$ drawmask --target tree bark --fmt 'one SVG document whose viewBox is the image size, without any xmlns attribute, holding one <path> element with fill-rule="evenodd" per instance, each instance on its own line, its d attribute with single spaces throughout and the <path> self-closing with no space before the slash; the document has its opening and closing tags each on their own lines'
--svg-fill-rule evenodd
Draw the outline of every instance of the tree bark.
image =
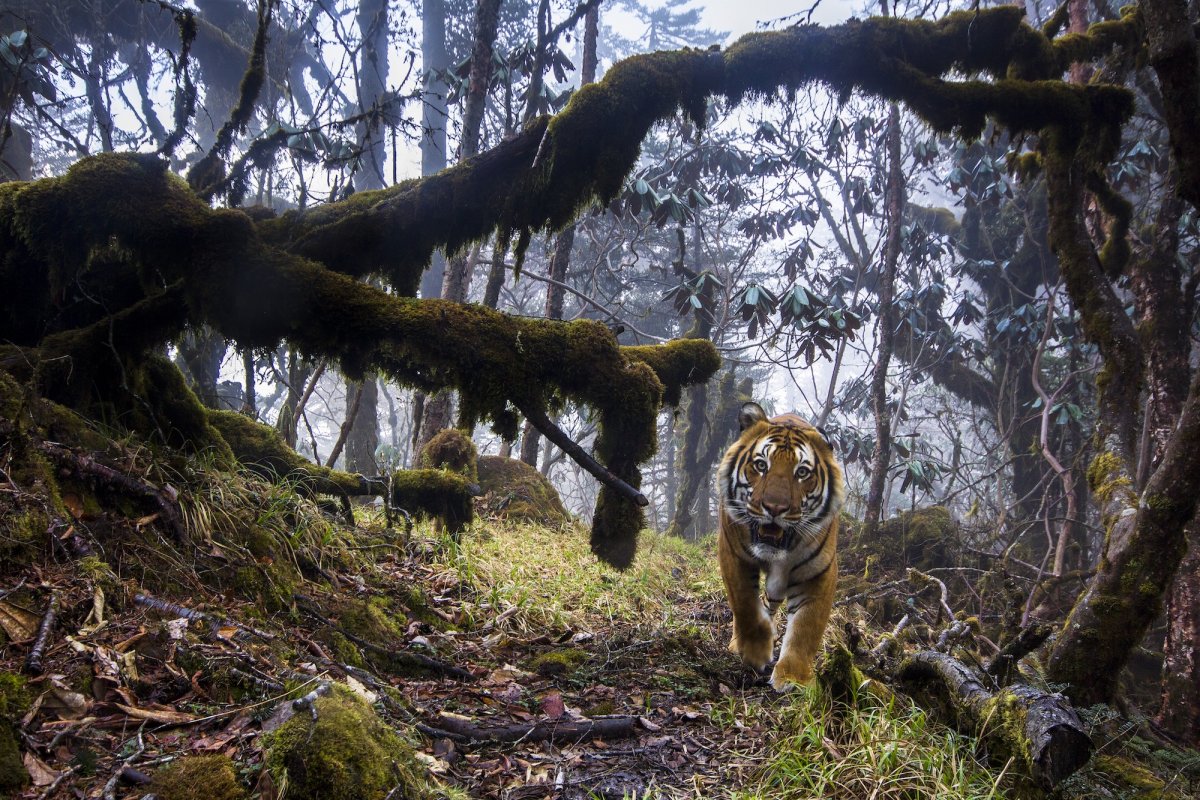
<svg viewBox="0 0 1200 800">
<path fill-rule="evenodd" d="M 1191 746 L 1200 747 L 1200 517 L 1194 517 L 1187 527 L 1187 551 L 1171 589 L 1166 608 L 1167 632 L 1165 640 L 1161 702 L 1156 721 L 1160 726 Z"/>
<path fill-rule="evenodd" d="M 379 474 L 375 458 L 379 443 L 378 418 L 378 380 L 375 373 L 371 373 L 361 382 L 346 380 L 346 398 L 358 397 L 358 410 L 353 419 L 348 421 L 350 426 L 345 445 L 345 471 L 367 475 Z"/>
<path fill-rule="evenodd" d="M 225 338 L 208 326 L 196 326 L 187 332 L 179 341 L 178 356 L 186 370 L 190 387 L 205 406 L 212 408 L 220 408 L 220 402 L 217 389 L 220 370 L 227 349 Z"/>
<path fill-rule="evenodd" d="M 1088 473 L 1095 493 L 1109 498 L 1106 519 L 1108 530 L 1098 570 L 1077 602 L 1060 633 L 1046 663 L 1048 680 L 1068 684 L 1067 694 L 1080 706 L 1109 701 L 1115 691 L 1120 670 L 1158 613 L 1187 547 L 1185 530 L 1194 517 L 1200 490 L 1200 373 L 1195 374 L 1177 428 L 1168 443 L 1163 458 L 1138 497 L 1128 490 L 1131 480 L 1120 459 L 1110 452 L 1101 454 Z"/>
<path fill-rule="evenodd" d="M 876 363 L 871 386 L 872 405 L 875 418 L 876 440 L 870 468 L 870 477 L 862 535 L 865 540 L 870 540 L 879 524 L 883 510 L 883 501 L 890 465 L 892 430 L 890 409 L 887 396 L 887 375 L 894 346 L 895 316 L 893 305 L 894 284 L 901 248 L 901 230 L 905 191 L 900 159 L 900 127 L 898 106 L 893 102 L 889 107 L 886 138 L 888 169 L 885 192 L 887 231 L 878 284 L 878 327 Z"/>
<path fill-rule="evenodd" d="M 492 55 L 497 32 L 499 11 L 502 0 L 478 0 L 475 12 L 472 56 L 468 80 L 468 89 L 464 100 L 463 127 L 459 158 L 460 163 L 478 154 L 483 116 L 486 106 L 488 88 L 492 70 Z M 481 243 L 475 243 L 468 253 L 461 253 L 451 258 L 444 272 L 440 295 L 444 299 L 465 303 L 468 294 L 473 270 L 480 251 Z M 450 425 L 452 416 L 453 395 L 444 389 L 427 400 L 416 449 L 418 453 L 437 433 Z"/>
</svg>

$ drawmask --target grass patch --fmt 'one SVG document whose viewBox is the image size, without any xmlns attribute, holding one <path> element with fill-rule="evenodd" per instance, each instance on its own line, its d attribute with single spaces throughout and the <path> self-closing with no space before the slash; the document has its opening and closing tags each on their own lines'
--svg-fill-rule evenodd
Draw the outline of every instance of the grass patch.
<svg viewBox="0 0 1200 800">
<path fill-rule="evenodd" d="M 739 800 L 771 800 L 819 798 L 894 800 L 933 798 L 940 800 L 989 800 L 1009 797 L 1009 783 L 1003 771 L 997 772 L 975 757 L 975 741 L 930 720 L 925 713 L 903 697 L 883 698 L 860 691 L 851 706 L 833 703 L 823 689 L 811 687 L 791 696 L 795 699 L 779 712 L 767 759 L 757 780 L 730 796 Z M 723 710 L 732 717 L 733 709 Z"/>
<path fill-rule="evenodd" d="M 586 531 L 576 526 L 553 528 L 516 522 L 501 522 L 475 527 L 449 555 L 445 568 L 455 571 L 463 586 L 476 596 L 482 623 L 512 608 L 508 622 L 518 629 L 539 630 L 548 627 L 591 627 L 615 623 L 671 626 L 680 620 L 682 602 L 723 597 L 715 552 L 715 540 L 697 544 L 651 532 L 642 532 L 637 559 L 631 568 L 621 572 L 599 562 L 591 552 Z"/>
</svg>

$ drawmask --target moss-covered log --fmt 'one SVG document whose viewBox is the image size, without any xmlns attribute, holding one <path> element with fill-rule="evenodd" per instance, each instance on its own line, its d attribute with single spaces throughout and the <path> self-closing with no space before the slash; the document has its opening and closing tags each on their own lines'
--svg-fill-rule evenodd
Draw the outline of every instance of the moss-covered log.
<svg viewBox="0 0 1200 800">
<path fill-rule="evenodd" d="M 1014 769 L 1040 790 L 1050 790 L 1085 764 L 1091 756 L 1094 746 L 1066 697 L 1015 684 L 993 691 L 986 687 L 983 678 L 952 656 L 934 651 L 921 651 L 902 661 L 897 673 L 906 691 L 928 708 L 937 709 L 945 719 L 966 733 L 979 736 L 992 757 L 1002 763 L 1011 759 Z"/>
</svg>

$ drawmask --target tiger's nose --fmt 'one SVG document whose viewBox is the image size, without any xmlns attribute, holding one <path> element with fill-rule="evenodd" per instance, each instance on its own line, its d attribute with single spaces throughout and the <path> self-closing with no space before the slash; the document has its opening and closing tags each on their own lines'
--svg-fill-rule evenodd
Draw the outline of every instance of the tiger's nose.
<svg viewBox="0 0 1200 800">
<path fill-rule="evenodd" d="M 782 516 L 788 507 L 787 502 L 779 503 L 773 503 L 764 500 L 762 504 L 763 509 L 771 516 L 776 517 Z"/>
</svg>

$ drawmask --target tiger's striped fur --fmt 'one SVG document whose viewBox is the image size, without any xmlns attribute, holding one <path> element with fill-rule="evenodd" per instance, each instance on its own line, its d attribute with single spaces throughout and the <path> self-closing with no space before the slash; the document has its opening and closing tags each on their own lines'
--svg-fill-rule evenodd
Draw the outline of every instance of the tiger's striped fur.
<svg viewBox="0 0 1200 800">
<path fill-rule="evenodd" d="M 787 625 L 771 680 L 775 690 L 783 691 L 791 685 L 808 683 L 813 677 L 812 665 L 831 611 L 837 575 L 836 552 L 839 513 L 844 497 L 843 474 L 824 435 L 797 415 L 787 414 L 769 419 L 757 403 L 746 403 L 740 411 L 741 436 L 727 451 L 717 471 L 720 509 L 718 554 L 721 571 L 734 617 L 734 630 L 729 649 L 740 654 L 745 664 L 763 671 L 771 659 L 775 633 L 773 614 L 786 601 Z M 765 574 L 766 606 L 759 594 L 759 574 Z"/>
</svg>

